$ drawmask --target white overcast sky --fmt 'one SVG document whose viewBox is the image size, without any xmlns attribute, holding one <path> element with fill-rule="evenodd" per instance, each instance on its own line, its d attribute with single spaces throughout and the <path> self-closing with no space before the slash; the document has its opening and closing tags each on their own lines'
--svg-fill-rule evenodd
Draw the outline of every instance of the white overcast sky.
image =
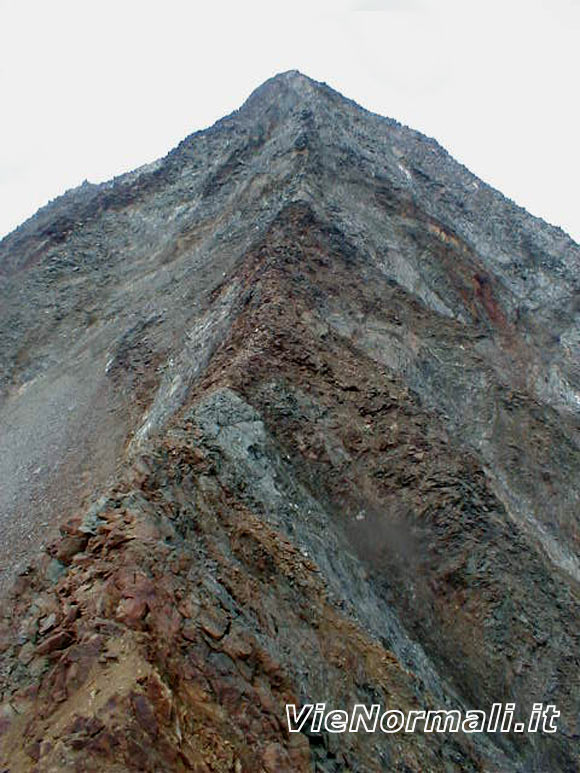
<svg viewBox="0 0 580 773">
<path fill-rule="evenodd" d="M 253 89 L 276 72 L 296 69 L 335 88 L 367 108 L 396 119 L 437 139 L 456 159 L 532 213 L 560 226 L 580 242 L 580 154 L 579 150 L 580 0 L 296 0 L 290 3 L 150 0 L 0 0 L 0 237 L 14 228 L 49 200 L 86 179 L 97 183 L 163 156 L 190 132 L 207 126 L 239 106 Z"/>
</svg>

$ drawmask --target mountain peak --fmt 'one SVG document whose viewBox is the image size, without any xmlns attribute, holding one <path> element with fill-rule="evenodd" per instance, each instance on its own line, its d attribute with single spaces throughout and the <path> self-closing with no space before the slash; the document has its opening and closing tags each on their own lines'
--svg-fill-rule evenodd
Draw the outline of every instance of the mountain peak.
<svg viewBox="0 0 580 773">
<path fill-rule="evenodd" d="M 247 113 L 252 114 L 267 107 L 276 107 L 277 113 L 282 114 L 286 109 L 291 109 L 304 100 L 312 97 L 316 91 L 324 87 L 324 85 L 310 78 L 297 70 L 289 70 L 277 74 L 266 80 L 255 89 L 244 103 L 238 112 L 242 114 Z"/>
<path fill-rule="evenodd" d="M 274 75 L 262 83 L 256 90 L 268 85 L 268 84 L 272 84 L 290 86 L 293 88 L 302 88 L 311 87 L 317 85 L 321 85 L 317 81 L 304 74 L 300 71 L 296 69 L 292 69 L 278 73 Z"/>
<path fill-rule="evenodd" d="M 233 116 L 189 137 L 163 159 L 103 185 L 83 186 L 48 206 L 0 244 L 0 580 L 9 598 L 0 617 L 0 770 L 258 770 L 305 773 L 312 770 L 573 770 L 576 766 L 578 589 L 580 541 L 577 522 L 580 408 L 579 249 L 564 235 L 515 206 L 418 133 L 365 110 L 294 69 L 267 80 Z M 559 710 L 558 733 L 451 734 L 432 733 L 366 733 L 288 732 L 286 705 L 301 701 L 342 709 L 358 704 L 418 714 L 434 707 L 487 710 L 496 702 L 517 697 L 518 723 L 547 698 Z"/>
</svg>

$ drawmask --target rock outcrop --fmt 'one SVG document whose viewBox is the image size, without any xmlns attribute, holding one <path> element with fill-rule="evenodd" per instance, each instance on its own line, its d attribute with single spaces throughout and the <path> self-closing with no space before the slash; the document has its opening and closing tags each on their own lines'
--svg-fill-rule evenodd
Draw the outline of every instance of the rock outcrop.
<svg viewBox="0 0 580 773">
<path fill-rule="evenodd" d="M 0 362 L 2 617 L 0 633 L 0 769 L 8 771 L 539 771 L 578 771 L 580 404 L 580 250 L 562 231 L 534 218 L 460 166 L 434 141 L 364 109 L 295 71 L 274 77 L 254 92 L 240 110 L 187 139 L 160 161 L 103 185 L 84 185 L 51 203 L 0 243 Z M 516 703 L 516 718 L 526 718 L 535 702 L 557 705 L 558 733 L 288 733 L 285 704 L 321 703 L 338 708 L 376 704 L 404 711 L 433 708 L 489 710 L 494 702 Z"/>
</svg>

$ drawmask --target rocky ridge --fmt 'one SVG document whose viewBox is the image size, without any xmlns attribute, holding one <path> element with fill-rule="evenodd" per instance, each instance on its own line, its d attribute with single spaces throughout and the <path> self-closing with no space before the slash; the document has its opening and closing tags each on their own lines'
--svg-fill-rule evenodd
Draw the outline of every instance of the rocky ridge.
<svg viewBox="0 0 580 773">
<path fill-rule="evenodd" d="M 578 543 L 580 368 L 580 249 L 564 233 L 529 215 L 461 167 L 433 140 L 364 110 L 323 85 L 291 71 L 266 82 L 237 112 L 184 141 L 161 161 L 101 186 L 86 185 L 54 201 L 0 243 L 0 402 L 4 591 L 0 665 L 2 762 L 7 770 L 361 770 L 576 770 L 578 765 Z M 473 736 L 428 734 L 288 735 L 284 703 L 321 702 L 346 708 L 358 702 L 400 708 L 480 708 L 514 701 L 522 718 L 535 702 L 556 703 L 561 713 L 558 734 Z"/>
</svg>

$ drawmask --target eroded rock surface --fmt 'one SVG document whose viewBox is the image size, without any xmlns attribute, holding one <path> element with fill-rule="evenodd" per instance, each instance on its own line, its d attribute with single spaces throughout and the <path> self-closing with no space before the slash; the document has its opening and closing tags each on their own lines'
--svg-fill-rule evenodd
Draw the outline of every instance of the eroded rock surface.
<svg viewBox="0 0 580 773">
<path fill-rule="evenodd" d="M 3 619 L 0 634 L 0 761 L 7 771 L 566 771 L 578 770 L 580 387 L 580 249 L 564 233 L 527 214 L 453 161 L 437 143 L 388 119 L 370 114 L 326 87 L 292 71 L 268 81 L 234 114 L 185 140 L 163 160 L 106 184 L 82 187 L 54 201 L 0 243 L 0 444 Z M 404 711 L 431 708 L 489 709 L 494 702 L 516 702 L 518 718 L 526 718 L 534 702 L 555 703 L 561 713 L 556 734 L 288 734 L 284 705 L 318 702 L 341 708 L 377 703 Z"/>
</svg>

